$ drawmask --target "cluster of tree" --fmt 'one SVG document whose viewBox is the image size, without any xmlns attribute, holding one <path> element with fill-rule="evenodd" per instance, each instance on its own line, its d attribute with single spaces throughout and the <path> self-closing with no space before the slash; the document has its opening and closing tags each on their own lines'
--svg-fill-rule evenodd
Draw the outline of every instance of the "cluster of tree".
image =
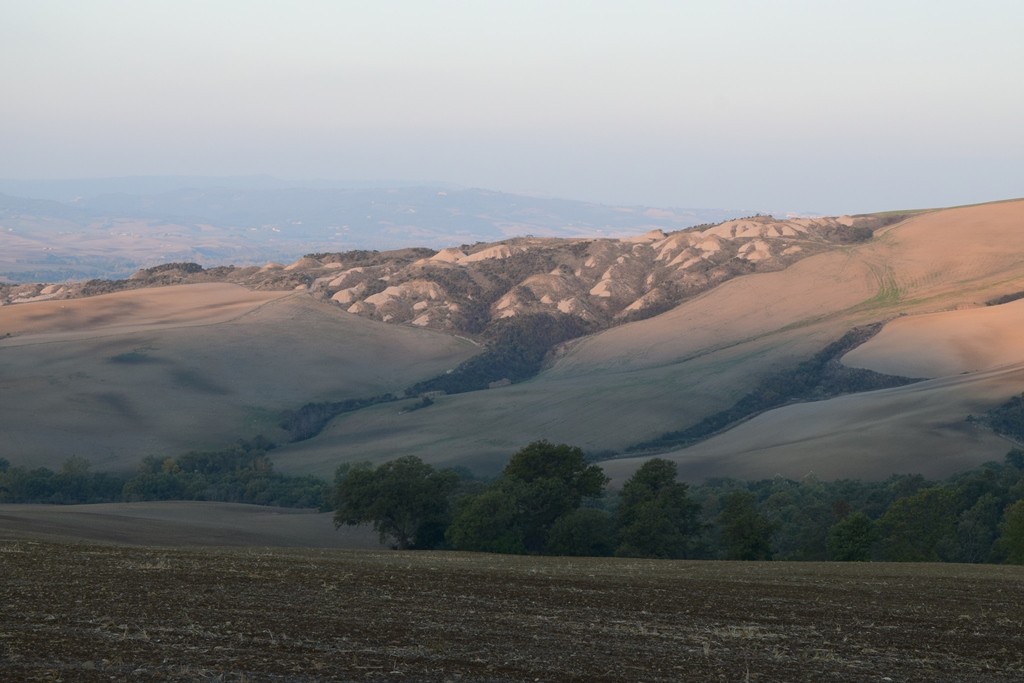
<svg viewBox="0 0 1024 683">
<path fill-rule="evenodd" d="M 144 268 L 137 272 L 139 276 L 150 276 L 170 272 L 189 274 L 201 273 L 205 269 L 200 265 L 193 262 L 170 262 L 147 268 Z"/>
<path fill-rule="evenodd" d="M 352 250 L 344 252 L 321 252 L 305 254 L 304 258 L 312 258 L 325 263 L 337 263 L 346 268 L 359 267 L 368 267 L 394 263 L 408 264 L 418 260 L 429 258 L 437 253 L 434 249 L 417 247 L 382 252 L 375 250 Z"/>
<path fill-rule="evenodd" d="M 970 417 L 974 421 L 983 423 L 997 433 L 1010 438 L 1018 442 L 1024 441 L 1024 394 L 1012 397 L 1005 403 L 990 410 L 981 418 Z"/>
<path fill-rule="evenodd" d="M 0 458 L 0 502 L 62 504 L 167 500 L 205 500 L 326 509 L 331 487 L 321 478 L 310 476 L 293 476 L 275 472 L 267 453 L 275 446 L 263 438 L 257 437 L 220 451 L 192 452 L 176 458 L 146 457 L 135 476 L 125 477 L 91 470 L 90 461 L 77 456 L 69 458 L 57 472 L 44 468 L 28 468 L 13 466 Z"/>
<path fill-rule="evenodd" d="M 1024 290 L 1000 296 L 986 301 L 985 304 L 988 306 L 1002 305 L 1003 304 L 1012 302 L 1024 298 Z"/>
<path fill-rule="evenodd" d="M 462 480 L 452 471 L 439 471 L 412 456 L 378 466 L 362 465 L 340 467 L 334 484 L 335 524 L 373 523 L 383 540 L 390 538 L 400 548 L 442 548 L 507 553 L 749 560 L 1024 562 L 1024 451 L 1010 451 L 1004 463 L 991 463 L 936 484 L 915 475 L 901 475 L 879 482 L 774 479 L 749 483 L 722 478 L 691 488 L 677 480 L 675 463 L 657 458 L 646 461 L 618 492 L 605 491 L 607 481 L 600 469 L 586 461 L 580 449 L 537 441 L 513 456 L 500 477 L 489 484 Z"/>
<path fill-rule="evenodd" d="M 138 270 L 130 278 L 122 279 L 90 279 L 81 287 L 81 296 L 91 296 L 152 286 L 175 284 L 190 281 L 192 277 L 205 273 L 204 267 L 192 262 L 172 262 Z M 217 273 L 210 276 L 218 275 L 223 273 Z"/>
<path fill-rule="evenodd" d="M 900 386 L 919 380 L 877 373 L 873 371 L 845 366 L 839 360 L 844 354 L 862 344 L 880 331 L 882 322 L 853 329 L 809 359 L 800 363 L 794 368 L 776 373 L 762 380 L 754 390 L 744 396 L 732 406 L 709 416 L 685 429 L 666 433 L 655 439 L 632 446 L 627 451 L 632 452 L 659 450 L 691 444 L 714 434 L 733 424 L 757 414 L 793 401 L 821 400 L 844 394 Z"/>
<path fill-rule="evenodd" d="M 120 500 L 125 482 L 123 478 L 106 473 L 91 472 L 91 463 L 84 458 L 73 456 L 66 460 L 57 472 L 46 468 L 28 468 L 11 465 L 6 459 L 0 458 L 0 503 L 48 503 L 59 504 L 113 502 Z"/>
<path fill-rule="evenodd" d="M 606 493 L 607 478 L 599 467 L 587 462 L 580 448 L 538 440 L 512 456 L 499 478 L 488 484 L 461 480 L 453 471 L 438 471 L 412 455 L 374 467 L 368 464 L 340 467 L 335 478 L 335 525 L 372 523 L 383 541 L 390 538 L 397 548 L 442 548 L 499 553 L 680 558 L 708 556 L 700 504 L 690 496 L 687 484 L 677 481 L 675 463 L 655 458 L 644 464 L 614 497 Z M 766 559 L 770 556 L 765 533 L 772 526 L 755 508 L 753 495 L 738 491 L 727 497 L 720 517 L 728 557 L 736 559 Z"/>
<path fill-rule="evenodd" d="M 85 282 L 81 289 L 81 296 L 92 296 L 127 290 L 144 286 L 140 283 L 125 279 L 114 280 L 110 279 L 94 278 Z"/>
<path fill-rule="evenodd" d="M 374 467 L 368 464 L 340 467 L 335 476 L 335 525 L 372 523 L 383 540 L 390 538 L 398 548 L 454 547 L 460 549 L 512 553 L 544 553 L 552 547 L 552 535 L 557 525 L 565 526 L 568 517 L 578 512 L 583 500 L 596 498 L 604 489 L 607 479 L 599 467 L 587 463 L 581 449 L 540 441 L 531 444 L 513 456 L 498 479 L 484 488 L 477 482 L 462 482 L 453 471 L 438 471 L 415 456 L 409 456 Z"/>
<path fill-rule="evenodd" d="M 852 244 L 864 242 L 872 239 L 874 232 L 874 228 L 867 224 L 850 225 L 837 225 L 833 227 L 824 227 L 820 229 L 820 235 L 828 241 L 840 244 Z"/>
</svg>

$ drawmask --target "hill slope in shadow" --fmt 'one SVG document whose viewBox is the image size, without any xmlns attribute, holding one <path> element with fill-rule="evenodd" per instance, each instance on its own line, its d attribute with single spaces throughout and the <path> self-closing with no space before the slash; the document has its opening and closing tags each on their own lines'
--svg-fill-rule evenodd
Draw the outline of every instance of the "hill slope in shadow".
<svg viewBox="0 0 1024 683">
<path fill-rule="evenodd" d="M 446 371 L 478 351 L 470 341 L 426 330 L 391 326 L 350 315 L 298 292 L 252 292 L 237 285 L 215 283 L 147 289 L 64 301 L 50 301 L 0 308 L 0 348 L 0 389 L 6 400 L 0 415 L 0 456 L 15 464 L 57 467 L 71 454 L 89 458 L 97 469 L 121 470 L 134 468 L 146 455 L 174 456 L 196 448 L 216 448 L 259 433 L 275 441 L 286 437 L 278 425 L 281 412 L 312 400 L 337 400 L 398 391 L 414 381 Z"/>
</svg>

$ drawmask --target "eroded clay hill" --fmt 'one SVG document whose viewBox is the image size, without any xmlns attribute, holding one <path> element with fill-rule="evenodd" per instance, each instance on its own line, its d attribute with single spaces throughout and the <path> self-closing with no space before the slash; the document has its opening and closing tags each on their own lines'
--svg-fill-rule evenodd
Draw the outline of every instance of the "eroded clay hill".
<svg viewBox="0 0 1024 683">
<path fill-rule="evenodd" d="M 81 285 L 14 286 L 1 293 L 7 302 L 60 299 L 157 284 L 228 281 L 256 289 L 299 289 L 309 291 L 315 298 L 330 300 L 345 311 L 376 320 L 441 330 L 476 333 L 495 320 L 531 313 L 550 313 L 577 317 L 600 328 L 656 314 L 739 274 L 782 269 L 802 258 L 845 244 L 869 239 L 873 220 L 848 217 L 781 220 L 759 216 L 667 234 L 659 230 L 630 239 L 564 239 L 523 237 L 498 243 L 469 245 L 437 251 L 413 248 L 387 252 L 355 252 L 312 254 L 289 265 L 269 264 L 261 268 L 217 268 L 206 270 L 192 264 L 172 264 L 142 271 L 123 282 L 95 281 Z"/>
</svg>

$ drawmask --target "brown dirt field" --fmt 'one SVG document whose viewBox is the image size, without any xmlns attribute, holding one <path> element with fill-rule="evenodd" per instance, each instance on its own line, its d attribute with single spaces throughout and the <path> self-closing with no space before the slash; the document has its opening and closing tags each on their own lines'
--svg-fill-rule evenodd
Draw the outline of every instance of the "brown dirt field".
<svg viewBox="0 0 1024 683">
<path fill-rule="evenodd" d="M 7 681 L 385 681 L 917 681 L 924 682 L 1019 681 L 1024 675 L 1024 568 L 999 566 L 686 562 L 515 557 L 468 554 L 310 550 L 134 548 L 0 540 L 0 672 Z"/>
<path fill-rule="evenodd" d="M 11 504 L 0 505 L 0 538 L 17 538 L 31 540 L 93 542 L 143 546 L 249 546 L 381 549 L 377 535 L 368 527 L 334 527 L 332 514 L 300 509 L 213 502 L 162 501 L 158 502 L 79 505 L 45 505 Z"/>
</svg>

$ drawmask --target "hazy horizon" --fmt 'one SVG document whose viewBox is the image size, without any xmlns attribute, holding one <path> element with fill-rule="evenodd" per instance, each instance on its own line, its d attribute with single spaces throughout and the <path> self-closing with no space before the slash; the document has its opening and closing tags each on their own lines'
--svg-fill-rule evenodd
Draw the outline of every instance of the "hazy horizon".
<svg viewBox="0 0 1024 683">
<path fill-rule="evenodd" d="M 1017 65 L 1024 63 L 1024 45 L 1016 35 L 1024 20 L 1024 6 L 1010 1 L 865 3 L 640 2 L 632 3 L 303 2 L 133 3 L 99 0 L 85 4 L 53 2 L 9 4 L 0 9 L 0 58 L 10 66 L 0 76 L 8 107 L 0 108 L 0 179 L 49 179 L 181 175 L 212 176 L 270 175 L 287 180 L 429 179 L 464 186 L 606 203 L 678 207 L 736 207 L 831 214 L 973 203 L 1022 196 L 1024 89 L 1013 85 Z"/>
</svg>

